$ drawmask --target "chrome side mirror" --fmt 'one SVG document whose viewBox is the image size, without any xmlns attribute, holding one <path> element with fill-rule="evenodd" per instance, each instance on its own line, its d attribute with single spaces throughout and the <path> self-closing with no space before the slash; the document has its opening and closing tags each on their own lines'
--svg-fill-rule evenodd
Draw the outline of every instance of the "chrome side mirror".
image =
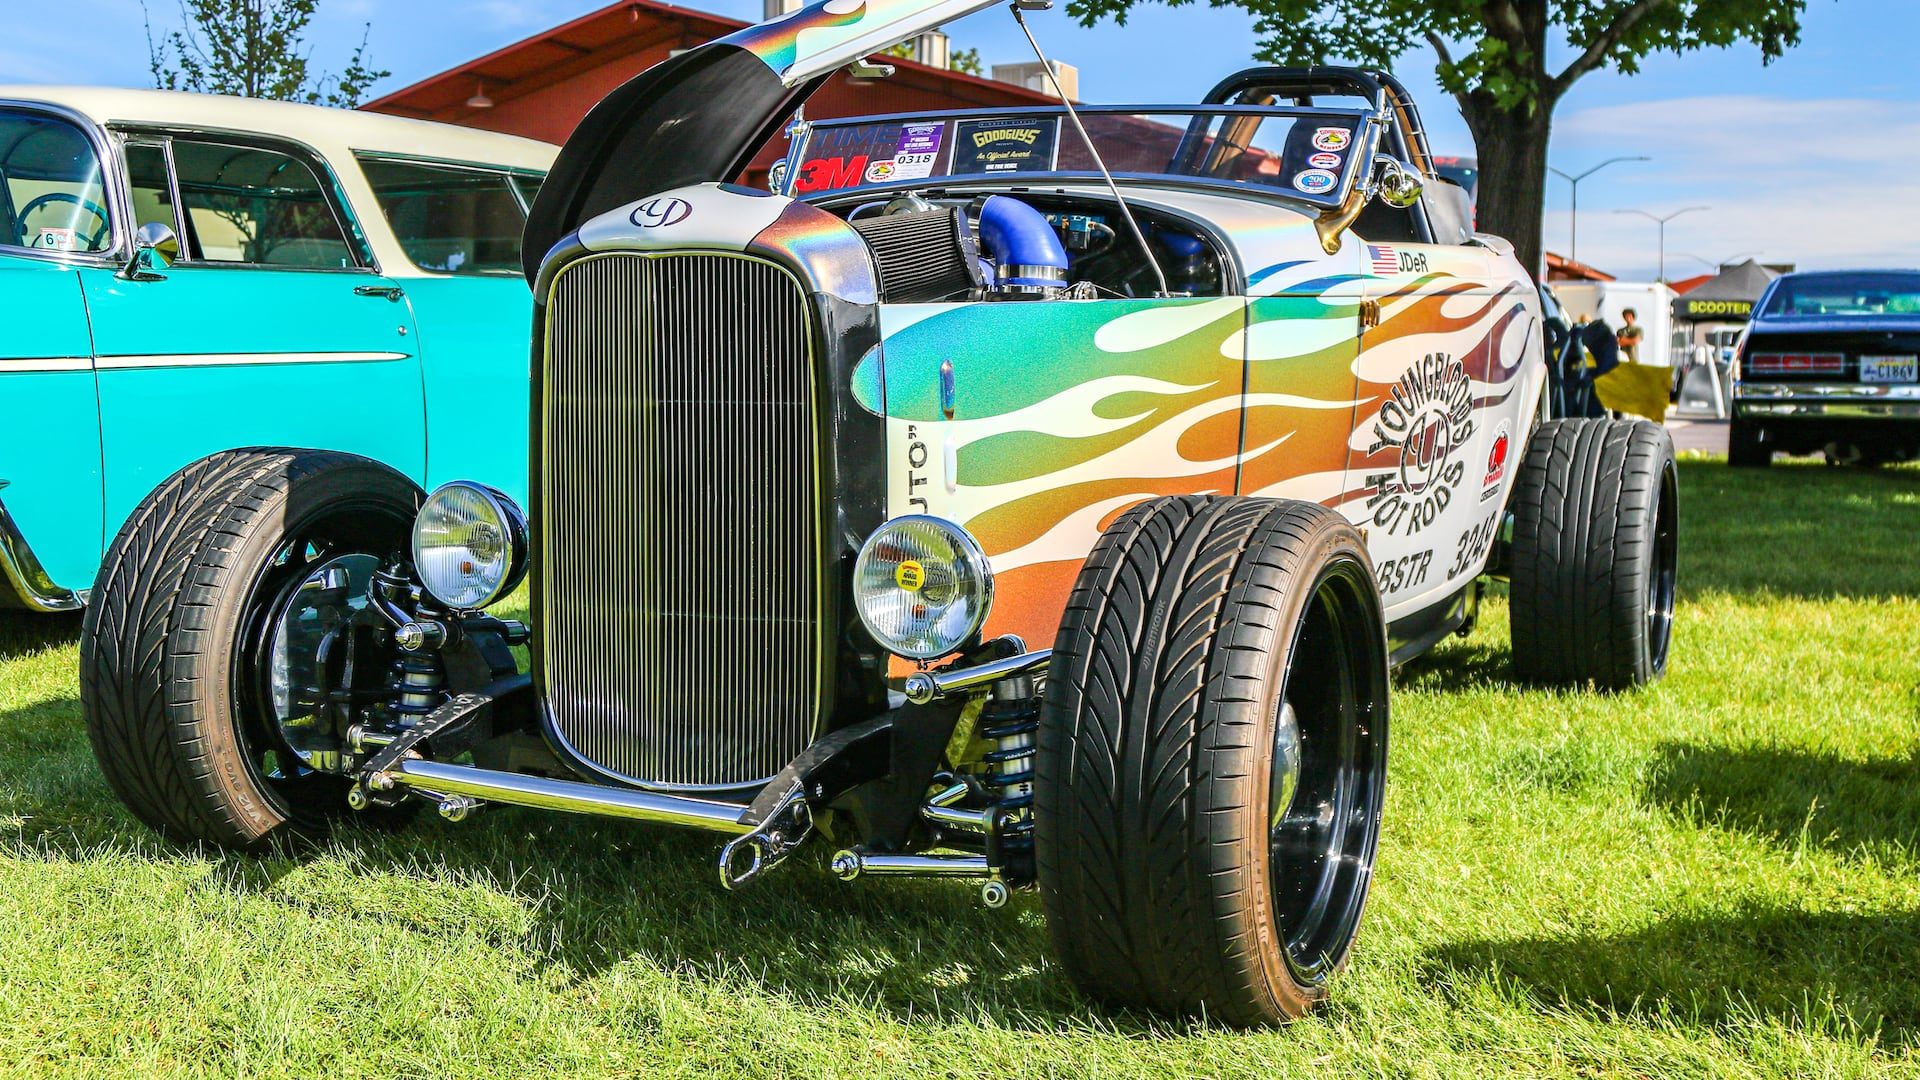
<svg viewBox="0 0 1920 1080">
<path fill-rule="evenodd" d="M 143 281 L 161 280 L 163 276 L 156 272 L 167 269 L 179 256 L 180 244 L 174 230 L 163 223 L 151 222 L 140 227 L 133 237 L 134 252 L 119 276 L 126 280 Z"/>
<path fill-rule="evenodd" d="M 1374 192 L 1381 201 L 1396 209 L 1406 209 L 1418 202 L 1423 190 L 1423 182 L 1418 176 L 1407 169 L 1395 158 L 1382 154 L 1374 158 L 1375 171 Z"/>
</svg>

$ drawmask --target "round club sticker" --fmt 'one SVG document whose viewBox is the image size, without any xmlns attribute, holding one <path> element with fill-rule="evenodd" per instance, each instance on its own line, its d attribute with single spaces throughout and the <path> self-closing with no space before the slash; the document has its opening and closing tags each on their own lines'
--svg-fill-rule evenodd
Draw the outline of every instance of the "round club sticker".
<svg viewBox="0 0 1920 1080">
<path fill-rule="evenodd" d="M 896 584 L 903 590 L 916 593 L 922 590 L 926 583 L 926 570 L 920 562 L 913 560 L 906 560 L 899 564 L 895 573 Z"/>
<path fill-rule="evenodd" d="M 872 162 L 866 173 L 866 181 L 872 183 L 881 183 L 893 179 L 897 169 L 895 161 L 888 159 Z"/>
<path fill-rule="evenodd" d="M 1293 179 L 1293 185 L 1300 191 L 1310 194 L 1323 194 L 1332 190 L 1337 184 L 1337 177 L 1332 173 L 1323 169 L 1310 169 L 1301 172 Z"/>
<path fill-rule="evenodd" d="M 1336 127 L 1323 127 L 1317 129 L 1313 137 L 1312 144 L 1317 150 L 1333 152 L 1345 150 L 1350 145 L 1351 135 L 1348 129 Z"/>
<path fill-rule="evenodd" d="M 1317 169 L 1335 170 L 1339 168 L 1342 162 L 1341 154 L 1325 152 L 1320 152 L 1312 155 L 1307 159 L 1310 166 Z"/>
</svg>

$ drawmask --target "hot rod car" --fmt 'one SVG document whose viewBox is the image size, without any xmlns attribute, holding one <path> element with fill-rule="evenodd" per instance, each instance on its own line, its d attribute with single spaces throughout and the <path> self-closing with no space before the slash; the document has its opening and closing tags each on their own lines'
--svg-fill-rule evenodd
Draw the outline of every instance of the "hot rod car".
<svg viewBox="0 0 1920 1080">
<path fill-rule="evenodd" d="M 1096 997 L 1254 1024 L 1298 1016 L 1320 1000 L 1356 934 L 1379 838 L 1392 666 L 1471 626 L 1487 578 L 1511 580 L 1515 670 L 1529 680 L 1630 688 L 1662 674 L 1670 641 L 1678 502 L 1671 444 L 1653 425 L 1543 419 L 1542 320 L 1535 288 L 1504 242 L 1471 234 L 1460 191 L 1435 181 L 1416 109 L 1397 82 L 1374 70 L 1262 68 L 1232 76 L 1200 106 L 969 112 L 796 125 L 777 194 L 728 184 L 813 91 L 846 65 L 990 0 L 829 0 L 666 61 L 612 93 L 574 135 L 532 210 L 524 250 L 538 300 L 530 513 L 486 485 L 455 482 L 426 495 L 395 471 L 349 455 L 273 448 L 212 456 L 177 473 L 123 529 L 101 574 L 83 640 L 83 703 L 99 761 L 129 808 L 170 835 L 243 849 L 322 831 L 348 808 L 383 816 L 423 800 L 454 821 L 491 802 L 674 824 L 727 835 L 716 866 L 725 887 L 746 886 L 820 835 L 841 878 L 924 875 L 974 879 L 989 906 L 1036 887 L 1066 972 Z M 488 614 L 531 570 L 532 626 Z"/>
</svg>

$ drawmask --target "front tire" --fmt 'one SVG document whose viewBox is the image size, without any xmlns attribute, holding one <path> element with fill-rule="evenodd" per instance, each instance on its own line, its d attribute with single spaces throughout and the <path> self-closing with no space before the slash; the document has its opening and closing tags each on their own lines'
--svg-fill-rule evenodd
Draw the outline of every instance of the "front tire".
<svg viewBox="0 0 1920 1080">
<path fill-rule="evenodd" d="M 1038 879 L 1051 935 L 1067 973 L 1090 995 L 1124 1006 L 1203 1014 L 1245 1027 L 1299 1018 L 1319 1003 L 1351 950 L 1370 883 L 1382 805 L 1388 721 L 1388 663 L 1381 609 L 1365 544 L 1353 526 L 1321 506 L 1268 500 L 1187 497 L 1150 501 L 1124 515 L 1101 539 L 1078 578 L 1055 646 L 1037 752 L 1035 824 Z"/>
<path fill-rule="evenodd" d="M 345 809 L 346 778 L 306 768 L 277 733 L 267 713 L 263 648 L 271 617 L 314 568 L 344 559 L 378 560 L 404 549 L 423 494 L 409 479 L 379 463 L 342 453 L 260 449 L 221 453 L 187 466 L 160 486 L 134 511 L 106 555 L 83 626 L 81 646 L 81 702 L 91 744 L 110 785 L 135 816 L 173 839 L 256 851 L 283 837 L 318 838 Z"/>
<path fill-rule="evenodd" d="M 1676 590 L 1678 519 L 1678 482 L 1673 445 L 1664 428 L 1646 421 L 1562 420 L 1543 423 L 1531 438 L 1513 496 L 1514 533 L 1511 558 L 1510 605 L 1514 668 L 1521 680 L 1541 684 L 1625 689 L 1650 683 L 1665 674 L 1670 649 Z"/>
</svg>

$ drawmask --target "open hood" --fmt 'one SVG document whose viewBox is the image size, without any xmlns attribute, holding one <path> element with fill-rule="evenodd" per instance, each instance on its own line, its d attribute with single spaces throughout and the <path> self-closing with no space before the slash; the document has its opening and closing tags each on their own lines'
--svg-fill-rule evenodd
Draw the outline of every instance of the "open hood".
<svg viewBox="0 0 1920 1080">
<path fill-rule="evenodd" d="M 818 0 L 784 17 L 744 29 L 656 65 L 616 89 L 586 116 L 560 153 L 531 210 L 523 242 L 523 266 L 531 283 L 551 246 L 588 219 L 651 194 L 695 184 L 729 181 L 738 175 L 795 110 L 837 70 L 928 30 L 1003 0 Z"/>
</svg>

